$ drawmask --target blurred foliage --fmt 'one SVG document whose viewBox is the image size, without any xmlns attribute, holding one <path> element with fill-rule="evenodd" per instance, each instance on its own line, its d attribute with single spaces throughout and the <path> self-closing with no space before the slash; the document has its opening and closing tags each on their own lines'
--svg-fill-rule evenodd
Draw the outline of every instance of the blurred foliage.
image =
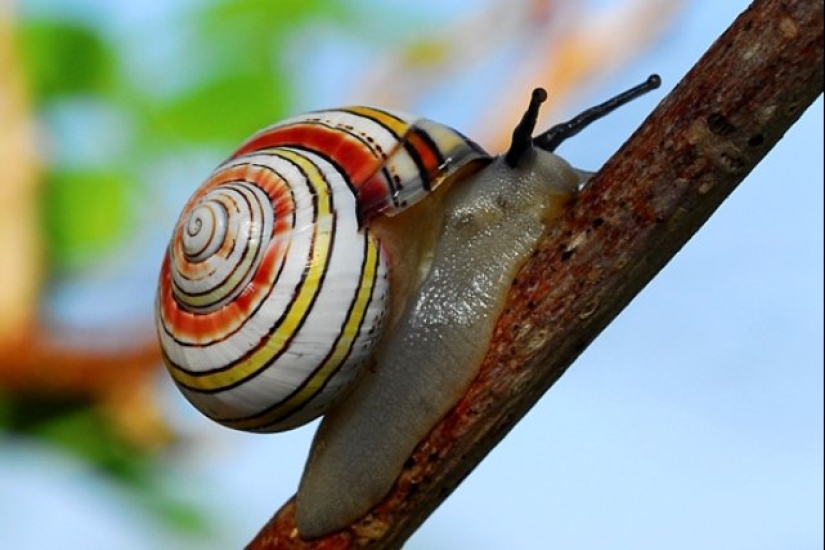
<svg viewBox="0 0 825 550">
<path fill-rule="evenodd" d="M 47 240 L 48 257 L 52 267 L 58 269 L 81 265 L 96 254 L 107 250 L 123 237 L 126 222 L 130 219 L 125 192 L 127 180 L 116 164 L 92 168 L 84 165 L 83 159 L 64 160 L 46 157 L 42 220 Z M 20 27 L 20 40 L 23 65 L 37 112 L 42 115 L 72 99 L 83 98 L 93 102 L 101 102 L 114 93 L 119 79 L 117 51 L 96 28 L 87 23 L 38 18 L 22 20 Z M 46 117 L 46 133 L 57 130 L 52 148 L 68 149 L 69 156 L 80 144 L 59 144 L 59 129 L 51 128 Z M 80 105 L 73 107 L 69 102 L 67 117 L 82 119 L 83 113 L 75 113 Z M 101 137 L 87 134 L 82 138 L 92 141 Z"/>
<path fill-rule="evenodd" d="M 134 181 L 171 152 L 191 150 L 206 146 L 226 147 L 288 111 L 292 96 L 287 59 L 295 30 L 319 21 L 346 27 L 347 6 L 335 0 L 285 1 L 274 4 L 259 0 L 224 0 L 165 9 L 174 21 L 162 21 L 161 33 L 173 28 L 174 36 L 157 41 L 168 44 L 168 51 L 147 61 L 140 48 L 152 49 L 142 28 L 122 36 L 113 35 L 104 18 L 72 18 L 32 10 L 18 21 L 22 59 L 38 116 L 49 137 L 44 144 L 46 184 L 43 218 L 46 222 L 47 254 L 51 268 L 58 272 L 85 267 L 95 258 L 110 251 L 135 226 L 134 216 L 130 214 L 136 186 Z"/>
<path fill-rule="evenodd" d="M 25 21 L 20 26 L 20 36 L 23 64 L 28 72 L 28 82 L 37 104 L 41 105 L 64 96 L 79 94 L 107 93 L 116 78 L 115 72 L 116 54 L 96 29 L 78 23 L 56 20 L 37 20 Z"/>
<path fill-rule="evenodd" d="M 127 192 L 128 182 L 122 173 L 114 171 L 65 169 L 50 172 L 47 178 L 48 192 L 44 195 L 42 217 L 50 251 L 50 260 L 59 267 L 82 262 L 84 258 L 98 251 L 104 251 L 120 241 L 133 217 L 130 213 Z"/>
<path fill-rule="evenodd" d="M 180 531 L 203 535 L 209 531 L 209 520 L 196 504 L 169 493 L 164 484 L 166 473 L 150 451 L 126 444 L 117 432 L 98 410 L 82 400 L 60 400 L 27 396 L 26 400 L 0 394 L 0 429 L 23 436 L 32 437 L 57 447 L 85 464 L 93 471 L 115 480 L 127 490 L 127 494 L 132 501 L 168 526 Z"/>
<path fill-rule="evenodd" d="M 7 430 L 30 435 L 58 445 L 102 471 L 129 482 L 139 484 L 142 477 L 142 464 L 145 456 L 139 449 L 128 448 L 121 443 L 108 425 L 81 400 L 56 400 L 45 398 L 30 397 L 24 401 L 7 401 L 0 419 L 0 424 Z"/>
<path fill-rule="evenodd" d="M 269 3 L 256 0 L 238 0 L 214 3 L 186 16 L 184 24 L 189 28 L 183 34 L 191 37 L 184 48 L 196 62 L 190 69 L 195 83 L 165 97 L 155 98 L 152 104 L 144 104 L 148 133 L 195 143 L 241 139 L 261 125 L 261 120 L 274 121 L 287 110 L 293 93 L 285 62 L 293 32 L 314 20 L 343 21 L 341 8 L 336 1 L 326 0 L 278 2 L 276 10 Z M 231 112 L 226 110 L 227 100 L 231 101 Z"/>
<path fill-rule="evenodd" d="M 55 10 L 40 2 L 29 2 L 15 22 L 21 67 L 27 80 L 33 112 L 39 126 L 38 145 L 43 181 L 41 211 L 49 274 L 53 278 L 92 267 L 130 237 L 146 220 L 140 218 L 140 204 L 153 204 L 147 177 L 174 154 L 184 159 L 204 148 L 227 149 L 256 129 L 284 115 L 294 94 L 288 72 L 290 47 L 295 31 L 314 23 L 333 24 L 347 32 L 348 7 L 335 0 L 295 0 L 273 3 L 261 0 L 218 0 L 204 3 L 169 3 L 153 16 L 160 29 L 113 26 L 105 14 L 118 11 L 118 5 L 98 5 L 103 14 L 88 11 L 89 1 Z M 0 394 L 0 430 L 52 444 L 127 489 L 136 502 L 178 530 L 205 533 L 209 528 L 197 505 L 167 493 L 163 483 L 164 470 L 153 449 L 142 449 L 124 439 L 91 396 L 11 394 Z"/>
</svg>

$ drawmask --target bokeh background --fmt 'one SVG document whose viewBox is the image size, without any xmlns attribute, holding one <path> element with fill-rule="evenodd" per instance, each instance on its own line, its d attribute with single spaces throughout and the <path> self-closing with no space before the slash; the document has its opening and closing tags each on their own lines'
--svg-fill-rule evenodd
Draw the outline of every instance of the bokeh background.
<svg viewBox="0 0 825 550">
<path fill-rule="evenodd" d="M 152 305 L 158 265 L 178 210 L 199 181 L 251 132 L 290 113 L 344 103 L 378 104 L 416 112 L 457 127 L 494 151 L 501 150 L 534 85 L 550 89 L 545 126 L 659 72 L 664 88 L 624 108 L 563 146 L 559 152 L 580 168 L 599 167 L 748 3 L 744 2 L 501 0 L 422 0 L 400 3 L 370 0 L 210 1 L 1 0 L 0 5 L 0 423 L 0 547 L 12 549 L 55 547 L 74 549 L 235 548 L 243 546 L 295 489 L 314 427 L 268 437 L 229 432 L 200 417 L 179 397 L 160 367 L 153 335 Z M 586 352 L 550 392 L 411 539 L 410 549 L 484 548 L 763 548 L 814 549 L 823 545 L 823 114 L 821 97 L 699 233 Z"/>
</svg>

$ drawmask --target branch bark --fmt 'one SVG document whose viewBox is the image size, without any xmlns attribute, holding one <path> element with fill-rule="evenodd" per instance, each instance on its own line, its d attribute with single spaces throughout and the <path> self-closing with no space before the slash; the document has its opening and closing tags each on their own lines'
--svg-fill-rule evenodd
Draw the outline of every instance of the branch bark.
<svg viewBox="0 0 825 550">
<path fill-rule="evenodd" d="M 605 165 L 534 254 L 515 280 L 479 375 L 460 402 L 418 446 L 390 494 L 368 516 L 341 533 L 310 542 L 300 540 L 294 525 L 294 498 L 283 506 L 249 545 L 250 549 L 294 548 L 339 549 L 369 545 L 378 548 L 398 548 L 564 372 L 571 363 L 668 262 L 767 153 L 823 90 L 823 0 L 758 0 L 733 23 L 623 147 Z"/>
</svg>

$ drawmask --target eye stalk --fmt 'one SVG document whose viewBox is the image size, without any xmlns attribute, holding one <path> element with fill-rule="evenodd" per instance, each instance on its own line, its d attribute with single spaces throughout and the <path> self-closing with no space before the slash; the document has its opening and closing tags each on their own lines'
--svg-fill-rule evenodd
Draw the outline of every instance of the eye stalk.
<svg viewBox="0 0 825 550">
<path fill-rule="evenodd" d="M 537 122 L 539 107 L 547 98 L 547 92 L 542 88 L 537 88 L 532 92 L 530 103 L 521 120 L 513 131 L 511 145 L 504 157 L 505 162 L 513 169 L 518 165 L 519 160 L 530 147 L 535 147 L 548 152 L 553 152 L 567 139 L 577 134 L 591 123 L 605 116 L 619 107 L 661 86 L 661 79 L 658 74 L 653 74 L 644 82 L 600 104 L 586 110 L 568 121 L 555 125 L 535 138 L 531 137 Z"/>
<path fill-rule="evenodd" d="M 577 134 L 591 123 L 605 116 L 621 106 L 661 86 L 661 79 L 658 74 L 653 74 L 644 82 L 600 104 L 586 110 L 568 121 L 556 125 L 532 139 L 534 146 L 549 152 L 554 152 L 559 145 L 569 138 Z"/>
<path fill-rule="evenodd" d="M 522 118 L 513 131 L 511 145 L 504 157 L 505 162 L 512 168 L 516 168 L 519 160 L 525 152 L 533 146 L 533 139 L 532 135 L 536 125 L 540 106 L 547 98 L 547 93 L 545 89 L 541 88 L 535 88 L 532 93 L 530 103 Z"/>
</svg>

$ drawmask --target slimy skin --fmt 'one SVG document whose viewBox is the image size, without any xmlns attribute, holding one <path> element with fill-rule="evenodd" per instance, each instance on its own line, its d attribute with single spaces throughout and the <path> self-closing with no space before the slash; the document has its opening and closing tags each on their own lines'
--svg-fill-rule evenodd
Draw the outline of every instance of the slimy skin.
<svg viewBox="0 0 825 550">
<path fill-rule="evenodd" d="M 583 181 L 584 176 L 555 154 L 531 148 L 520 159 L 517 168 L 511 168 L 501 156 L 475 175 L 455 184 L 446 198 L 443 226 L 428 274 L 378 348 L 375 368 L 366 370 L 350 395 L 326 414 L 313 443 L 297 496 L 297 526 L 303 538 L 314 538 L 339 530 L 364 515 L 390 491 L 404 464 L 416 446 L 461 397 L 476 376 L 513 279 L 551 223 Z"/>
</svg>

